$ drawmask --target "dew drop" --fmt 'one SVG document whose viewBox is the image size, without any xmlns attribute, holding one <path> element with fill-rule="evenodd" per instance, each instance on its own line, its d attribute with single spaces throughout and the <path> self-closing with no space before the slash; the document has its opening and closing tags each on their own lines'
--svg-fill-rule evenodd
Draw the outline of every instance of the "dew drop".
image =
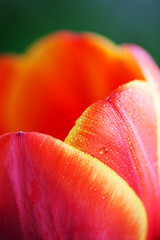
<svg viewBox="0 0 160 240">
<path fill-rule="evenodd" d="M 102 200 L 103 199 L 107 198 L 107 195 L 103 195 L 105 196 L 102 196 Z"/>
<path fill-rule="evenodd" d="M 105 148 L 101 148 L 99 152 L 102 156 L 103 155 L 107 153 L 108 149 L 104 147 Z"/>
</svg>

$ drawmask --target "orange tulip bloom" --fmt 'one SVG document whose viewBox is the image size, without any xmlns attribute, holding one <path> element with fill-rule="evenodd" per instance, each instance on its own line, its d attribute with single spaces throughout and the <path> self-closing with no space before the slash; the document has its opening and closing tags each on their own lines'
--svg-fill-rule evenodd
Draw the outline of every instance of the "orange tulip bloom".
<svg viewBox="0 0 160 240">
<path fill-rule="evenodd" d="M 69 32 L 60 32 L 43 39 L 22 56 L 5 55 L 0 58 L 0 187 L 0 239 L 33 240 L 42 240 L 71 239 L 77 240 L 136 239 L 160 239 L 160 234 L 160 123 L 159 107 L 160 101 L 160 71 L 150 56 L 142 49 L 137 46 L 131 45 L 116 46 L 108 40 L 94 34 L 76 34 Z M 21 130 L 29 133 L 4 133 L 11 132 L 16 132 Z"/>
</svg>

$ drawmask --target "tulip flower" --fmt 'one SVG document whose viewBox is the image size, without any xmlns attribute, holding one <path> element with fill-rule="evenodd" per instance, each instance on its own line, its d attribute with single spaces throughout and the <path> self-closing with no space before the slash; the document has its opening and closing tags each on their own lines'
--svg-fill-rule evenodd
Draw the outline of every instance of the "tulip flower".
<svg viewBox="0 0 160 240">
<path fill-rule="evenodd" d="M 0 239 L 33 240 L 73 240 L 141 240 L 148 239 L 155 240 L 160 239 L 160 118 L 159 112 L 160 100 L 160 72 L 158 67 L 146 51 L 135 45 L 126 45 L 117 46 L 107 39 L 90 33 L 78 34 L 67 32 L 60 32 L 42 39 L 22 55 L 3 55 L 0 59 L 0 190 Z"/>
</svg>

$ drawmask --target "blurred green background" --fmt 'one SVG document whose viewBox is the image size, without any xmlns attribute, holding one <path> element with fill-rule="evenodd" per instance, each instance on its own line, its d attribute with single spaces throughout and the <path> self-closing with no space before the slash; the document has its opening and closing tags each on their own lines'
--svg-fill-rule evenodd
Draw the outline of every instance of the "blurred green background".
<svg viewBox="0 0 160 240">
<path fill-rule="evenodd" d="M 2 53 L 7 52 L 20 53 L 22 52 L 37 39 L 46 34 L 62 29 L 69 29 L 77 31 L 91 31 L 105 35 L 117 43 L 124 43 L 126 42 L 139 44 L 149 51 L 160 66 L 160 0 L 78 0 L 80 1 L 72 0 L 0 0 L 0 52 Z"/>
</svg>

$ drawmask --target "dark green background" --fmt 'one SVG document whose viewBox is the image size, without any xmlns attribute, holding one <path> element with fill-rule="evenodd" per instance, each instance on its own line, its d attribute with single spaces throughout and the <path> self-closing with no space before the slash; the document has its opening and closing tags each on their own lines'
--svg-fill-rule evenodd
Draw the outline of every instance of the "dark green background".
<svg viewBox="0 0 160 240">
<path fill-rule="evenodd" d="M 59 29 L 69 29 L 77 31 L 93 31 L 107 36 L 117 43 L 132 42 L 140 45 L 147 49 L 160 66 L 160 0 L 81 0 L 78 1 L 74 0 L 43 0 L 0 0 L 0 52 L 12 52 L 16 53 L 23 52 L 33 42 L 40 37 Z"/>
</svg>

